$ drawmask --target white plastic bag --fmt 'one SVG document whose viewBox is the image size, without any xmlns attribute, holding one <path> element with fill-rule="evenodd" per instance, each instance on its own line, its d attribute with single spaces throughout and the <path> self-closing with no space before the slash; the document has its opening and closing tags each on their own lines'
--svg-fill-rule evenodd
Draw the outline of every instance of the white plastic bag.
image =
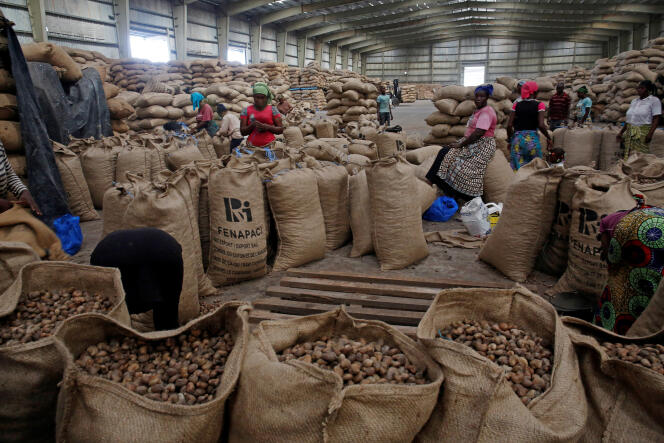
<svg viewBox="0 0 664 443">
<path fill-rule="evenodd" d="M 468 232 L 473 236 L 482 238 L 489 234 L 491 229 L 489 219 L 489 210 L 480 197 L 476 197 L 463 206 L 460 212 L 461 219 Z"/>
</svg>

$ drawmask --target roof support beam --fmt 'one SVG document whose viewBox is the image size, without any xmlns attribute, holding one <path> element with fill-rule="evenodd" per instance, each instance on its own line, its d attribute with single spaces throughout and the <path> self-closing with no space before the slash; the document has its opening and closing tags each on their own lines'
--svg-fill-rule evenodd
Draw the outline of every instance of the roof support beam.
<svg viewBox="0 0 664 443">
<path fill-rule="evenodd" d="M 230 16 L 233 16 L 241 14 L 248 11 L 259 7 L 264 6 L 272 2 L 274 0 L 250 0 L 246 1 L 239 1 L 228 4 L 226 13 Z"/>
<path fill-rule="evenodd" d="M 129 30 L 129 0 L 115 0 L 113 7 L 116 20 L 116 28 L 119 54 L 120 58 L 127 58 L 131 57 Z M 168 40 L 170 44 L 170 38 Z"/>
<path fill-rule="evenodd" d="M 310 37 L 314 37 L 332 33 L 339 31 L 343 29 L 343 24 L 333 24 L 329 25 L 307 31 L 307 33 Z"/>
<path fill-rule="evenodd" d="M 309 12 L 348 4 L 355 3 L 360 0 L 328 0 L 320 2 L 307 4 L 302 4 L 297 6 L 281 9 L 261 16 L 260 20 L 261 24 L 265 24 L 274 22 Z"/>
<path fill-rule="evenodd" d="M 343 31 L 330 34 L 326 35 L 320 39 L 327 42 L 332 42 L 352 37 L 358 34 L 357 33 L 357 32 L 353 30 L 349 30 L 347 31 Z M 308 32 L 307 34 L 309 36 L 310 36 Z"/>
</svg>

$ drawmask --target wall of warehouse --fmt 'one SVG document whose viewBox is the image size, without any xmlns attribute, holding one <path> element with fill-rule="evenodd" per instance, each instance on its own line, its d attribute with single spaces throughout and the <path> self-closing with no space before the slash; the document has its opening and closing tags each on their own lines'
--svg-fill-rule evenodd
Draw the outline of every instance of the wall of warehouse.
<svg viewBox="0 0 664 443">
<path fill-rule="evenodd" d="M 459 84 L 463 83 L 463 67 L 468 66 L 485 65 L 485 81 L 492 81 L 501 76 L 508 76 L 518 78 L 530 78 L 557 73 L 568 69 L 573 66 L 592 67 L 596 59 L 606 56 L 604 45 L 571 42 L 527 41 L 482 38 L 478 37 L 438 43 L 431 46 L 417 48 L 399 49 L 367 56 L 366 76 L 388 79 L 397 78 L 406 83 L 422 83 Z"/>
</svg>

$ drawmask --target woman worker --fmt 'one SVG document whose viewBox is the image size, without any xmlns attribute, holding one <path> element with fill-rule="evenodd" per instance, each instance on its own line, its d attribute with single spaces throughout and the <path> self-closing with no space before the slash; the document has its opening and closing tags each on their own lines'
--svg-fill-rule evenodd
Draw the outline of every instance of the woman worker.
<svg viewBox="0 0 664 443">
<path fill-rule="evenodd" d="M 268 148 L 274 142 L 275 138 L 274 134 L 281 134 L 283 131 L 282 119 L 276 107 L 270 105 L 274 96 L 267 85 L 262 82 L 256 82 L 253 87 L 253 95 L 254 105 L 248 107 L 241 113 L 240 120 L 241 125 L 240 128 L 241 135 L 248 136 L 247 143 L 249 147 L 264 148 Z"/>
<path fill-rule="evenodd" d="M 125 299 L 130 314 L 142 313 L 153 310 L 154 325 L 156 330 L 173 329 L 179 327 L 178 316 L 179 299 L 183 281 L 183 269 L 182 248 L 174 238 L 164 231 L 153 228 L 139 228 L 128 230 L 120 230 L 111 233 L 101 240 L 91 255 L 90 263 L 94 266 L 111 267 L 120 269 L 122 282 L 126 295 Z"/>
<path fill-rule="evenodd" d="M 592 106 L 592 101 L 588 95 L 588 89 L 584 86 L 577 90 L 577 95 L 579 99 L 576 105 L 576 112 L 574 118 L 574 122 L 581 126 L 592 123 L 590 118 L 590 114 Z"/>
<path fill-rule="evenodd" d="M 14 203 L 30 208 L 36 216 L 42 216 L 41 212 L 26 186 L 22 183 L 9 162 L 4 146 L 0 140 L 0 213 L 4 212 L 12 208 Z M 10 192 L 19 200 L 14 202 L 8 198 L 8 192 Z"/>
<path fill-rule="evenodd" d="M 513 111 L 510 115 L 507 130 L 508 134 L 511 139 L 511 165 L 514 170 L 518 170 L 522 166 L 528 163 L 537 157 L 542 158 L 542 152 L 538 129 L 546 136 L 548 144 L 547 149 L 552 145 L 552 140 L 545 123 L 545 115 L 546 109 L 545 104 L 536 100 L 538 88 L 537 82 L 530 81 L 521 86 L 521 96 L 522 100 L 513 104 Z"/>
<path fill-rule="evenodd" d="M 637 90 L 639 97 L 634 99 L 631 103 L 626 115 L 626 122 L 617 137 L 618 141 L 624 140 L 625 150 L 625 160 L 633 152 L 637 151 L 645 153 L 649 153 L 649 144 L 659 123 L 662 112 L 662 106 L 660 100 L 651 94 L 654 92 L 654 85 L 651 81 L 645 80 L 638 84 Z"/>
<path fill-rule="evenodd" d="M 613 332 L 624 335 L 648 305 L 663 278 L 664 266 L 664 209 L 646 206 L 642 195 L 636 195 L 637 206 L 629 211 L 621 211 L 604 217 L 600 224 L 600 233 L 602 244 L 602 257 L 608 261 L 608 281 L 600 298 L 595 317 L 595 323 Z"/>
<path fill-rule="evenodd" d="M 496 148 L 494 133 L 497 121 L 496 112 L 486 104 L 493 91 L 493 86 L 487 85 L 475 88 L 475 101 L 476 109 L 468 122 L 464 137 L 458 141 L 440 150 L 431 168 L 426 176 L 427 180 L 442 189 L 447 196 L 463 200 L 470 200 L 483 194 L 484 175 L 488 164 L 495 154 Z"/>
<path fill-rule="evenodd" d="M 217 104 L 217 112 L 222 119 L 221 126 L 218 134 L 224 137 L 230 137 L 230 149 L 231 151 L 241 144 L 243 137 L 240 131 L 240 119 L 234 114 L 230 113 L 224 104 Z"/>
<path fill-rule="evenodd" d="M 217 124 L 214 120 L 214 113 L 212 108 L 208 103 L 204 96 L 197 92 L 190 94 L 194 111 L 198 109 L 198 113 L 196 119 L 198 123 L 196 129 L 199 131 L 205 129 L 212 138 L 217 132 L 219 128 Z"/>
</svg>

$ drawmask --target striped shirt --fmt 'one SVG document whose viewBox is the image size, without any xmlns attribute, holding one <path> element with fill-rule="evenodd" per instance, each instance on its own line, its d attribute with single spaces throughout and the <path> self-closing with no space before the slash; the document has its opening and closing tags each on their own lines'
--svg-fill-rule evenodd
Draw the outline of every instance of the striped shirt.
<svg viewBox="0 0 664 443">
<path fill-rule="evenodd" d="M 10 164 L 4 147 L 0 141 L 0 198 L 7 199 L 9 190 L 17 199 L 27 189 L 16 174 Z"/>
<path fill-rule="evenodd" d="M 549 102 L 549 120 L 565 120 L 568 118 L 570 103 L 570 99 L 569 95 L 563 92 L 563 95 L 554 94 L 551 98 Z"/>
</svg>

